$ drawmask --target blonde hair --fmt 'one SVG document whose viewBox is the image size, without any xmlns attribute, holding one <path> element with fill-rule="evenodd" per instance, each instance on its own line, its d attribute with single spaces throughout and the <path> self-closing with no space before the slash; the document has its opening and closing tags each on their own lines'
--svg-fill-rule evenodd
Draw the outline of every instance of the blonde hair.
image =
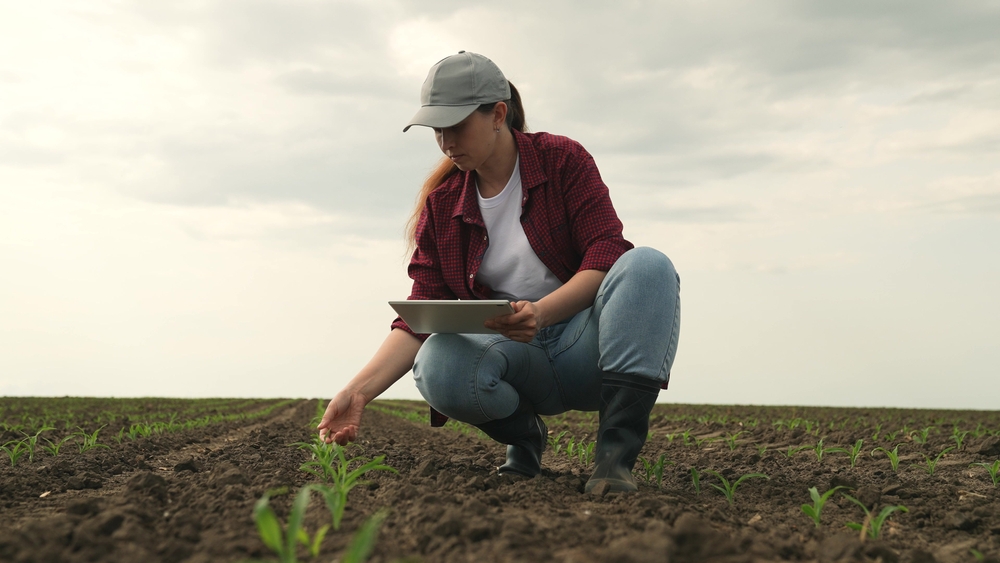
<svg viewBox="0 0 1000 563">
<path fill-rule="evenodd" d="M 430 193 L 442 185 L 454 174 L 460 170 L 449 158 L 444 157 L 431 172 L 422 185 L 416 199 L 416 205 L 406 223 L 405 230 L 407 245 L 407 255 L 411 255 L 416 248 L 416 229 Z M 528 131 L 520 95 L 516 88 L 508 81 L 511 92 L 511 98 L 504 101 L 508 108 L 507 116 L 505 122 L 509 129 L 527 133 Z M 477 110 L 486 113 L 491 112 L 497 103 L 481 105 Z"/>
</svg>

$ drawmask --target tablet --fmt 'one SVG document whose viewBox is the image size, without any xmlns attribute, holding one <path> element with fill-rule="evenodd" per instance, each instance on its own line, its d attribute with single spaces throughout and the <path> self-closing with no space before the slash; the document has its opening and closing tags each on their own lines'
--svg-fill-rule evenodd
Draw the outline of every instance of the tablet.
<svg viewBox="0 0 1000 563">
<path fill-rule="evenodd" d="M 416 334 L 442 333 L 499 334 L 495 331 L 485 328 L 482 324 L 487 320 L 499 316 L 514 313 L 513 309 L 508 301 L 504 300 L 409 300 L 405 301 L 390 301 L 389 304 Z"/>
</svg>

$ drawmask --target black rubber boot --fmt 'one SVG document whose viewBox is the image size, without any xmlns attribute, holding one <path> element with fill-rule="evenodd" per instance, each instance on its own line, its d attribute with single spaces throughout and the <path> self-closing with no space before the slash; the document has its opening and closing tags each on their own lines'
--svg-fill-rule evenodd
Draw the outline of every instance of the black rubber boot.
<svg viewBox="0 0 1000 563">
<path fill-rule="evenodd" d="M 611 492 L 632 492 L 638 489 L 631 471 L 648 434 L 649 417 L 660 389 L 659 384 L 645 377 L 613 373 L 605 373 L 601 388 L 600 421 L 596 447 L 594 472 L 585 486 L 585 492 L 600 494 Z"/>
<path fill-rule="evenodd" d="M 541 456 L 547 442 L 547 427 L 539 416 L 522 401 L 517 411 L 506 418 L 476 425 L 480 429 L 496 441 L 508 445 L 506 463 L 497 469 L 500 474 L 515 474 L 532 478 L 541 472 Z"/>
</svg>

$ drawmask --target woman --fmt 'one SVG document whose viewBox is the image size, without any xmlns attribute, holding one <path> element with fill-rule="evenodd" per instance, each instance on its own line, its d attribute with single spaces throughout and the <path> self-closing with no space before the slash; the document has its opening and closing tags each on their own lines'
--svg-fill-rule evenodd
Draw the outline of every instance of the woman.
<svg viewBox="0 0 1000 563">
<path fill-rule="evenodd" d="M 411 240 L 415 248 L 407 271 L 414 282 L 410 299 L 509 299 L 515 312 L 486 323 L 499 334 L 414 334 L 399 317 L 374 357 L 330 403 L 318 428 L 323 439 L 343 444 L 356 439 L 363 407 L 412 368 L 416 385 L 434 411 L 477 426 L 495 440 L 508 445 L 506 462 L 498 472 L 533 477 L 539 473 L 548 430 L 540 416 L 575 410 L 600 410 L 594 472 L 586 486 L 587 492 L 634 491 L 637 487 L 630 473 L 648 432 L 649 415 L 660 388 L 665 388 L 677 346 L 679 323 L 679 279 L 671 263 L 660 251 L 636 248 L 622 237 L 622 227 L 592 157 L 576 141 L 544 133 L 528 134 L 519 95 L 493 62 L 482 56 L 464 51 L 439 61 L 430 71 L 421 91 L 422 106 L 403 132 L 415 125 L 430 127 L 446 158 L 425 184 L 411 223 Z"/>
</svg>

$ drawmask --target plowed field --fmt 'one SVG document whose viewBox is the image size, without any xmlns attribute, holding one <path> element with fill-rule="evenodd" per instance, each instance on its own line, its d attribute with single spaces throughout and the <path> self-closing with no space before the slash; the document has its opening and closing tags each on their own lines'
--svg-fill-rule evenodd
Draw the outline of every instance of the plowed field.
<svg viewBox="0 0 1000 563">
<path fill-rule="evenodd" d="M 399 473 L 369 472 L 369 484 L 352 489 L 342 526 L 325 537 L 315 560 L 302 548 L 299 560 L 336 561 L 366 518 L 384 506 L 390 509 L 369 561 L 485 562 L 502 561 L 624 562 L 682 561 L 876 561 L 933 562 L 996 561 L 1000 550 L 1000 495 L 985 466 L 1000 459 L 1000 412 L 657 405 L 643 456 L 651 467 L 637 464 L 638 494 L 594 496 L 582 493 L 590 469 L 587 446 L 595 439 L 597 422 L 593 412 L 547 417 L 551 443 L 544 456 L 542 476 L 526 481 L 495 476 L 505 450 L 467 426 L 451 422 L 444 428 L 429 428 L 422 402 L 379 401 L 367 408 L 359 442 L 348 449 L 349 457 L 381 457 Z M 12 467 L 6 455 L 0 458 L 0 561 L 203 562 L 277 560 L 259 537 L 252 515 L 255 502 L 267 491 L 286 486 L 292 493 L 318 478 L 298 469 L 310 456 L 290 443 L 311 440 L 317 400 L 243 402 L 238 408 L 259 416 L 132 438 L 119 436 L 143 415 L 97 416 L 120 408 L 121 402 L 109 400 L 40 435 L 55 440 L 71 434 L 69 428 L 90 432 L 102 425 L 98 447 L 81 453 L 73 438 L 54 456 L 38 447 L 30 461 L 26 454 Z M 37 430 L 25 399 L 0 398 L 0 443 L 10 445 Z M 850 494 L 877 515 L 886 507 L 903 507 L 886 518 L 876 539 L 845 527 L 845 522 L 867 523 L 863 509 L 840 493 Z M 819 528 L 802 510 L 812 486 L 821 493 L 840 485 L 822 511 Z M 331 521 L 325 505 L 318 498 L 309 505 L 304 522 L 310 532 Z M 716 487 L 750 473 L 766 474 L 740 482 L 730 503 Z M 270 502 L 281 521 L 287 518 L 294 494 L 275 496 Z M 161 417 L 182 407 L 172 403 L 138 411 Z M 898 468 L 893 470 L 885 451 L 898 446 Z M 862 439 L 852 466 L 851 449 Z M 660 478 L 654 464 L 663 457 Z"/>
</svg>

